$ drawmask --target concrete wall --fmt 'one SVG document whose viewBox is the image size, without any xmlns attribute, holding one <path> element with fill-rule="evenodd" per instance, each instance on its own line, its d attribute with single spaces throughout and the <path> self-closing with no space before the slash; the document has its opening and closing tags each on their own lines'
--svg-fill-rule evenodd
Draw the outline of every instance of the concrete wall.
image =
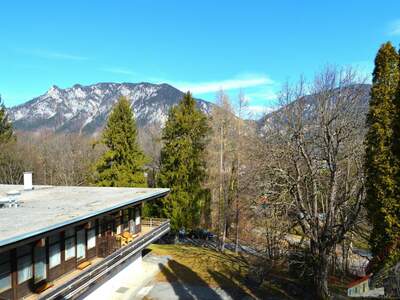
<svg viewBox="0 0 400 300">
<path fill-rule="evenodd" d="M 112 295 L 115 295 L 116 291 L 119 290 L 121 291 L 121 296 L 123 296 L 124 287 L 124 283 L 130 280 L 134 276 L 141 276 L 142 254 L 140 251 L 139 253 L 135 255 L 110 274 L 103 282 L 92 289 L 78 299 L 85 300 L 111 299 L 112 299 Z"/>
</svg>

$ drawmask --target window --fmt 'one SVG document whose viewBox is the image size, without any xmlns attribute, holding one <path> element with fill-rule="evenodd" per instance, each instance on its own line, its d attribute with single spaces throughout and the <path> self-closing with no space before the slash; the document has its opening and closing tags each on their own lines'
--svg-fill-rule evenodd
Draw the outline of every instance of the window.
<svg viewBox="0 0 400 300">
<path fill-rule="evenodd" d="M 65 240 L 65 260 L 71 259 L 71 258 L 75 257 L 75 238 L 73 237 Z"/>
<path fill-rule="evenodd" d="M 85 235 L 85 229 L 82 229 L 77 231 L 77 259 L 83 259 L 86 257 L 86 253 L 85 240 L 86 240 Z"/>
<path fill-rule="evenodd" d="M 61 264 L 60 238 L 60 234 L 58 233 L 49 237 L 49 268 L 53 268 Z"/>
<path fill-rule="evenodd" d="M 65 237 L 67 238 L 76 236 L 75 235 L 75 230 L 74 228 L 70 228 L 65 231 Z"/>
<path fill-rule="evenodd" d="M 32 278 L 32 258 L 30 254 L 24 256 L 18 257 L 17 261 L 18 277 L 18 284 L 20 284 Z"/>
<path fill-rule="evenodd" d="M 71 258 L 75 257 L 75 230 L 74 228 L 70 228 L 65 231 L 65 260 L 71 259 Z"/>
<path fill-rule="evenodd" d="M 61 262 L 61 256 L 60 247 L 60 243 L 55 243 L 57 244 L 50 245 L 49 252 L 49 267 L 52 268 L 58 266 Z"/>
<path fill-rule="evenodd" d="M 123 212 L 123 229 L 124 231 L 129 230 L 129 211 L 128 209 L 124 209 Z"/>
<path fill-rule="evenodd" d="M 1 253 L 0 256 L 0 293 L 1 293 L 11 288 L 11 273 L 10 256 L 9 252 L 5 252 L 7 253 Z"/>
<path fill-rule="evenodd" d="M 18 282 L 19 284 L 24 282 L 32 278 L 32 246 L 30 245 L 27 245 L 17 248 L 17 262 L 18 278 Z"/>
<path fill-rule="evenodd" d="M 34 250 L 34 282 L 36 283 L 41 281 L 47 278 L 46 257 L 46 248 L 44 247 L 35 247 Z"/>
<path fill-rule="evenodd" d="M 95 247 L 96 247 L 96 241 L 95 228 L 91 228 L 93 229 L 89 229 L 87 233 L 87 249 L 91 249 Z"/>
<path fill-rule="evenodd" d="M 140 217 L 140 208 L 137 208 L 135 214 L 136 219 L 135 217 L 135 223 L 136 225 L 140 225 L 141 222 Z"/>
<path fill-rule="evenodd" d="M 133 208 L 129 208 L 129 230 L 131 233 L 135 233 L 135 209 Z"/>
<path fill-rule="evenodd" d="M 115 215 L 115 224 L 116 234 L 121 234 L 121 217 L 119 213 L 118 213 L 116 214 Z"/>
</svg>

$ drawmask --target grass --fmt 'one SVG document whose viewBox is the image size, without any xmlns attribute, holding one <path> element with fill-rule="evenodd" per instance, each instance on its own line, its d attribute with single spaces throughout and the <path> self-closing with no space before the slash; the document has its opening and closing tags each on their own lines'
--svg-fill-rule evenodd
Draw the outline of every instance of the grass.
<svg viewBox="0 0 400 300">
<path fill-rule="evenodd" d="M 285 272 L 270 271 L 266 279 L 261 286 L 256 285 L 248 278 L 249 272 L 249 266 L 247 258 L 229 251 L 222 253 L 208 248 L 186 245 L 158 245 L 154 244 L 149 247 L 153 255 L 168 256 L 172 257 L 167 265 L 162 267 L 161 271 L 157 276 L 156 281 L 163 282 L 179 283 L 185 285 L 207 286 L 215 288 L 221 288 L 234 299 L 241 299 L 246 296 L 258 299 L 264 299 L 267 297 L 274 297 L 274 299 L 301 299 L 300 295 L 291 296 L 299 285 L 297 281 L 289 278 Z"/>
<path fill-rule="evenodd" d="M 289 276 L 286 265 L 279 265 L 267 272 L 264 282 L 260 285 L 256 285 L 249 278 L 250 269 L 249 258 L 229 251 L 223 253 L 204 247 L 178 244 L 176 245 L 162 245 L 154 244 L 148 247 L 153 255 L 166 256 L 170 257 L 169 263 L 161 268 L 161 272 L 157 275 L 156 280 L 160 282 L 167 282 L 179 284 L 186 286 L 205 286 L 222 289 L 234 299 L 242 299 L 246 297 L 258 299 L 312 299 L 310 290 L 303 286 L 302 280 Z M 329 281 L 330 291 L 335 295 L 334 299 L 341 299 L 346 298 L 346 285 L 351 279 L 331 276 Z"/>
<path fill-rule="evenodd" d="M 190 284 L 198 283 L 195 281 L 197 277 L 193 276 L 192 272 L 194 273 L 202 279 L 202 284 L 206 284 L 210 286 L 218 286 L 218 283 L 212 273 L 213 272 L 219 272 L 226 276 L 231 277 L 231 274 L 236 274 L 243 277 L 248 269 L 248 267 L 246 263 L 233 253 L 227 251 L 225 254 L 206 248 L 184 245 L 156 245 L 154 244 L 149 247 L 154 255 L 171 256 L 174 262 L 177 263 L 175 269 L 169 265 L 167 267 L 170 271 L 176 273 L 177 277 L 184 282 Z M 161 281 L 166 281 L 166 276 L 161 272 L 157 278 Z"/>
</svg>

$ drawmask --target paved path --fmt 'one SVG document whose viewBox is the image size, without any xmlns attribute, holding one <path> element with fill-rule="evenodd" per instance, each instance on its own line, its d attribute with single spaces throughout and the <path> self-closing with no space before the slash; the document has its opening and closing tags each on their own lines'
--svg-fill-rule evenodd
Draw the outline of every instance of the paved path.
<svg viewBox="0 0 400 300">
<path fill-rule="evenodd" d="M 158 283 L 152 287 L 150 286 L 147 294 L 145 295 L 149 298 L 153 300 L 162 300 L 166 299 L 171 300 L 191 300 L 195 299 L 202 300 L 232 300 L 232 298 L 224 291 L 219 288 L 212 288 L 204 286 L 183 285 L 178 283 L 161 282 L 163 283 Z"/>
<path fill-rule="evenodd" d="M 162 256 L 154 256 L 150 254 L 143 259 L 143 265 L 142 274 L 148 279 L 144 279 L 141 286 L 131 290 L 128 297 L 123 299 L 130 300 L 142 300 L 144 297 L 152 300 L 173 300 L 177 299 L 182 300 L 192 300 L 196 299 L 201 300 L 233 300 L 226 292 L 219 288 L 213 288 L 205 286 L 196 286 L 184 284 L 177 282 L 157 282 L 155 276 L 161 271 L 160 267 L 167 264 L 170 257 Z"/>
<path fill-rule="evenodd" d="M 203 286 L 183 284 L 178 281 L 166 282 L 157 282 L 156 276 L 160 272 L 162 267 L 167 265 L 171 257 L 167 256 L 155 256 L 150 253 L 143 258 L 141 262 L 135 263 L 120 271 L 114 276 L 90 294 L 82 298 L 84 300 L 97 300 L 101 299 L 124 300 L 141 300 L 145 299 L 158 300 L 174 300 L 178 299 L 187 300 L 233 300 L 231 296 L 221 289 Z"/>
<path fill-rule="evenodd" d="M 153 281 L 160 270 L 160 265 L 168 264 L 169 257 L 166 256 L 162 257 L 154 256 L 150 254 L 144 257 L 142 261 L 138 260 L 138 261 L 119 271 L 116 275 L 109 279 L 95 290 L 88 295 L 81 298 L 83 300 L 101 300 L 105 299 L 120 300 L 131 300 L 142 299 L 148 291 L 142 289 L 146 287 Z"/>
</svg>

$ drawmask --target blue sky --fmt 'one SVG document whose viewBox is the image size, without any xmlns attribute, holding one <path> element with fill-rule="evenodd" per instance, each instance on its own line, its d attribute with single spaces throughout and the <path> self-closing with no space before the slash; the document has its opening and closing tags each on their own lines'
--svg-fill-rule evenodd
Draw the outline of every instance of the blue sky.
<svg viewBox="0 0 400 300">
<path fill-rule="evenodd" d="M 183 90 L 189 89 L 198 97 L 213 101 L 217 90 L 222 87 L 234 98 L 242 87 L 254 112 L 273 104 L 276 93 L 284 81 L 297 79 L 302 74 L 309 79 L 326 64 L 351 65 L 359 67 L 361 72 L 371 74 L 374 55 L 383 42 L 390 40 L 397 46 L 400 41 L 400 1 L 249 1 L 100 1 L 0 1 L 0 92 L 6 106 L 16 105 L 44 93 L 54 84 L 63 88 L 69 87 L 76 83 L 89 84 L 100 82 L 167 82 Z"/>
</svg>

